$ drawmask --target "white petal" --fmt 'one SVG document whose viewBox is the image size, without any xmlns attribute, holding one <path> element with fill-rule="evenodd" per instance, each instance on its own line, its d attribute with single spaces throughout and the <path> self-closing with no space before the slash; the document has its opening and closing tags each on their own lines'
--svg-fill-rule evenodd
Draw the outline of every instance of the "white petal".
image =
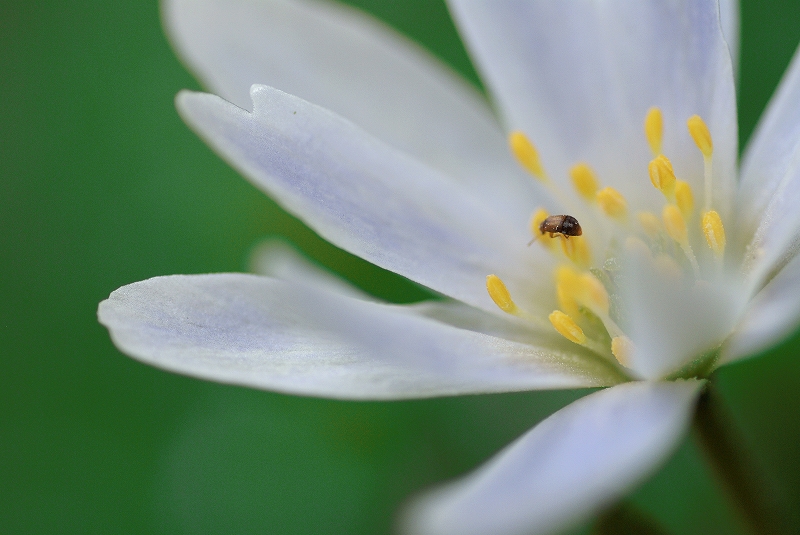
<svg viewBox="0 0 800 535">
<path fill-rule="evenodd" d="M 347 281 L 313 262 L 284 240 L 272 238 L 263 241 L 256 245 L 250 253 L 249 270 L 253 273 L 294 283 L 314 286 L 323 291 L 337 293 L 354 298 L 369 300 L 375 300 L 358 288 Z"/>
<path fill-rule="evenodd" d="M 716 280 L 696 282 L 692 279 L 668 276 L 656 267 L 650 259 L 629 255 L 623 288 L 628 334 L 635 343 L 631 367 L 641 378 L 658 379 L 666 376 L 706 353 L 720 346 L 733 330 L 746 304 L 746 299 L 737 278 L 721 276 Z"/>
<path fill-rule="evenodd" d="M 720 0 L 720 17 L 722 30 L 730 51 L 733 67 L 736 79 L 738 80 L 738 69 L 740 57 L 740 11 L 739 0 Z"/>
<path fill-rule="evenodd" d="M 536 258 L 545 258 L 539 249 L 526 247 L 527 216 L 521 221 L 508 221 L 486 208 L 481 199 L 467 193 L 454 181 L 381 142 L 335 114 L 280 91 L 263 86 L 253 86 L 254 111 L 250 113 L 209 94 L 182 92 L 177 99 L 178 108 L 187 123 L 224 157 L 283 206 L 332 243 L 371 262 L 459 300 L 492 311 L 497 310 L 485 291 L 485 276 L 495 272 L 507 279 L 520 302 L 536 307 L 538 291 L 529 274 L 540 271 Z"/>
<path fill-rule="evenodd" d="M 544 321 L 540 324 L 532 324 L 530 319 L 523 320 L 507 314 L 500 316 L 483 311 L 460 302 L 449 300 L 430 300 L 405 306 L 409 311 L 416 315 L 459 328 L 490 335 L 496 337 L 528 344 L 536 345 L 546 340 L 548 347 L 561 347 L 564 352 L 571 352 L 577 348 L 556 333 L 549 322 Z M 267 239 L 257 245 L 252 251 L 250 261 L 251 271 L 260 275 L 275 278 L 296 284 L 313 286 L 325 292 L 336 293 L 353 298 L 373 301 L 377 300 L 358 288 L 314 263 L 292 246 L 280 239 Z"/>
<path fill-rule="evenodd" d="M 752 356 L 771 347 L 787 336 L 800 325 L 800 299 L 798 299 L 798 288 L 800 288 L 800 255 L 796 257 L 780 271 L 755 297 L 750 303 L 741 322 L 726 345 L 720 359 L 720 364 L 737 360 Z"/>
<path fill-rule="evenodd" d="M 251 106 L 249 92 L 252 84 L 269 85 L 336 112 L 376 136 L 486 195 L 487 202 L 528 215 L 533 187 L 509 156 L 504 135 L 483 96 L 430 54 L 386 26 L 353 9 L 327 2 L 268 0 L 172 0 L 162 4 L 165 24 L 177 51 L 212 91 L 243 108 Z"/>
<path fill-rule="evenodd" d="M 775 268 L 776 264 L 785 263 L 787 255 L 796 253 L 798 234 L 800 230 L 800 176 L 800 84 L 800 50 L 795 55 L 755 132 L 743 159 L 742 177 L 738 201 L 740 226 L 737 230 L 740 240 L 752 238 L 747 254 L 746 264 L 753 274 L 754 283 L 759 284 L 761 278 Z"/>
<path fill-rule="evenodd" d="M 663 201 L 647 179 L 647 164 L 652 157 L 643 133 L 643 121 L 649 106 L 659 106 L 663 110 L 665 127 L 663 152 L 672 160 L 677 175 L 691 182 L 697 196 L 702 193 L 703 164 L 701 155 L 687 131 L 686 120 L 695 113 L 706 120 L 714 140 L 714 205 L 726 221 L 735 186 L 737 147 L 735 91 L 730 55 L 721 30 L 717 2 L 712 0 L 689 2 L 646 0 L 594 2 L 576 0 L 567 2 L 539 1 L 455 0 L 449 1 L 463 36 L 510 126 L 527 132 L 539 148 L 546 167 L 555 179 L 566 177 L 569 165 L 585 160 L 597 169 L 601 180 L 648 207 L 658 209 Z"/>
<path fill-rule="evenodd" d="M 415 535 L 535 535 L 552 533 L 585 519 L 622 496 L 654 470 L 672 451 L 688 427 L 693 406 L 702 382 L 688 381 L 673 383 L 628 383 L 587 396 L 552 415 L 472 474 L 421 499 L 411 508 L 406 532 Z"/>
<path fill-rule="evenodd" d="M 120 288 L 99 306 L 99 319 L 110 331 L 115 344 L 126 353 L 142 361 L 172 371 L 211 380 L 297 394 L 352 399 L 392 399 L 475 393 L 615 384 L 620 377 L 602 362 L 451 327 L 416 315 L 402 307 L 367 302 L 267 278 L 241 274 L 158 277 Z"/>
</svg>

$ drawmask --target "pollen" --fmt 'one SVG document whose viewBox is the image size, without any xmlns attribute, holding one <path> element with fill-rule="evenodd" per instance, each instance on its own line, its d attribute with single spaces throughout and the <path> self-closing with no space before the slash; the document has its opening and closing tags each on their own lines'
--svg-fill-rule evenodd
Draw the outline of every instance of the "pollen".
<svg viewBox="0 0 800 535">
<path fill-rule="evenodd" d="M 512 299 L 510 293 L 505 285 L 500 278 L 493 274 L 487 276 L 486 281 L 487 290 L 491 298 L 498 307 L 503 311 L 510 314 L 515 315 L 519 313 L 519 309 Z"/>
<path fill-rule="evenodd" d="M 583 346 L 586 342 L 586 336 L 583 331 L 570 316 L 559 310 L 555 310 L 549 315 L 549 319 L 554 328 L 563 336 L 570 341 Z"/>
<path fill-rule="evenodd" d="M 687 126 L 691 136 L 705 158 L 710 158 L 713 153 L 713 144 L 710 132 L 705 122 L 697 115 L 692 115 L 687 121 Z"/>
<path fill-rule="evenodd" d="M 632 355 L 635 348 L 633 342 L 626 336 L 615 336 L 611 342 L 611 350 L 613 355 L 622 366 L 628 367 L 630 364 Z"/>
<path fill-rule="evenodd" d="M 644 129 L 646 138 L 655 157 L 661 153 L 663 134 L 663 117 L 660 108 L 656 107 L 651 107 L 648 111 L 644 123 Z"/>
<path fill-rule="evenodd" d="M 599 183 L 593 170 L 585 163 L 579 163 L 570 168 L 570 175 L 572 179 L 573 185 L 582 198 L 589 202 L 594 202 L 597 191 L 599 187 Z"/>
<path fill-rule="evenodd" d="M 692 189 L 688 182 L 679 179 L 676 181 L 675 190 L 675 201 L 683 216 L 687 220 L 690 218 L 694 208 L 694 198 Z"/>
<path fill-rule="evenodd" d="M 612 187 L 606 187 L 598 192 L 596 197 L 598 205 L 605 214 L 612 218 L 623 222 L 627 218 L 628 206 L 627 202 L 621 193 Z"/>
<path fill-rule="evenodd" d="M 707 243 L 717 257 L 723 257 L 726 242 L 726 238 L 724 228 L 719 214 L 712 210 L 705 213 L 702 218 L 702 227 Z"/>
<path fill-rule="evenodd" d="M 520 131 L 514 131 L 509 136 L 508 140 L 511 151 L 520 165 L 536 178 L 544 182 L 549 181 L 541 162 L 538 151 L 534 145 L 524 133 Z"/>
<path fill-rule="evenodd" d="M 659 155 L 649 163 L 648 169 L 651 181 L 654 187 L 662 192 L 666 197 L 670 198 L 674 196 L 675 185 L 677 180 L 670 161 L 665 155 Z"/>
</svg>

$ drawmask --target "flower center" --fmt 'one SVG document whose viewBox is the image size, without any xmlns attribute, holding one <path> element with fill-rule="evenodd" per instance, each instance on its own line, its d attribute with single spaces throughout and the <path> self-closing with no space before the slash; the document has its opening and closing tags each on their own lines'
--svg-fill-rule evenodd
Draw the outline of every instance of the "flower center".
<svg viewBox="0 0 800 535">
<path fill-rule="evenodd" d="M 688 132 L 703 156 L 703 206 L 699 221 L 695 221 L 694 193 L 689 183 L 676 177 L 671 161 L 662 153 L 663 119 L 661 109 L 654 107 L 647 112 L 644 123 L 645 137 L 653 155 L 647 169 L 651 183 L 664 196 L 661 214 L 641 210 L 634 212 L 624 194 L 613 187 L 604 187 L 589 163 L 577 162 L 569 171 L 572 185 L 581 201 L 580 207 L 549 177 L 534 146 L 523 132 L 512 132 L 509 137 L 511 152 L 526 171 L 548 188 L 563 206 L 575 207 L 579 213 L 553 215 L 541 207 L 532 214 L 530 229 L 536 242 L 557 260 L 553 275 L 555 300 L 559 307 L 547 316 L 552 327 L 566 339 L 628 367 L 637 345 L 626 333 L 626 319 L 621 289 L 625 281 L 624 260 L 633 261 L 659 278 L 681 287 L 698 288 L 722 271 L 726 241 L 722 220 L 712 204 L 713 141 L 705 123 L 697 114 L 687 120 Z M 497 275 L 488 275 L 487 291 L 500 310 L 530 320 L 532 315 L 516 304 L 502 280 Z M 708 247 L 699 260 L 692 246 L 701 247 L 704 241 Z M 581 232 L 589 222 L 597 232 Z"/>
</svg>

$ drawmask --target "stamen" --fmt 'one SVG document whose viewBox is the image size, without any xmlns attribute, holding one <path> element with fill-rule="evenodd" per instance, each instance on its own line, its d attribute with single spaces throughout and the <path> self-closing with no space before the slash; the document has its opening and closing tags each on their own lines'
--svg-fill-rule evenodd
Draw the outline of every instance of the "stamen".
<svg viewBox="0 0 800 535">
<path fill-rule="evenodd" d="M 570 341 L 583 346 L 586 342 L 586 336 L 583 331 L 570 316 L 559 310 L 555 310 L 548 317 L 554 328 L 563 336 Z"/>
<path fill-rule="evenodd" d="M 570 168 L 570 174 L 575 188 L 580 195 L 588 202 L 594 202 L 599 185 L 599 183 L 593 170 L 585 163 L 579 163 Z"/>
<path fill-rule="evenodd" d="M 711 158 L 713 151 L 713 143 L 710 132 L 705 122 L 697 115 L 692 115 L 687 121 L 687 126 L 690 134 L 705 158 Z"/>
<path fill-rule="evenodd" d="M 668 204 L 664 208 L 662 212 L 662 218 L 668 234 L 672 239 L 681 245 L 685 243 L 688 244 L 688 233 L 685 221 L 681 212 L 677 206 Z"/>
<path fill-rule="evenodd" d="M 532 143 L 524 133 L 520 131 L 514 131 L 509 136 L 509 145 L 512 152 L 521 166 L 536 178 L 543 182 L 549 182 L 549 179 L 541 163 L 538 151 Z"/>
<path fill-rule="evenodd" d="M 688 182 L 678 179 L 675 186 L 675 197 L 676 203 L 685 219 L 689 220 L 692 214 L 694 206 L 694 198 L 692 189 Z"/>
<path fill-rule="evenodd" d="M 644 129 L 646 137 L 654 156 L 661 154 L 662 141 L 663 137 L 663 117 L 660 108 L 656 107 L 651 107 L 647 113 L 644 124 Z"/>
<path fill-rule="evenodd" d="M 687 120 L 687 126 L 690 134 L 703 155 L 704 163 L 704 211 L 710 211 L 712 204 L 712 186 L 713 170 L 712 166 L 713 144 L 712 138 L 709 130 L 705 122 L 698 115 L 694 115 Z"/>
<path fill-rule="evenodd" d="M 620 192 L 611 187 L 607 187 L 598 192 L 596 197 L 598 204 L 603 212 L 610 217 L 619 221 L 624 222 L 627 218 L 627 202 Z"/>
<path fill-rule="evenodd" d="M 677 180 L 670 161 L 665 155 L 660 155 L 651 161 L 648 167 L 650 177 L 652 184 L 664 194 L 670 201 L 674 196 L 674 192 L 676 181 Z"/>
<path fill-rule="evenodd" d="M 657 216 L 650 212 L 638 212 L 637 217 L 647 236 L 652 239 L 656 239 L 660 233 L 662 228 L 661 223 Z"/>
<path fill-rule="evenodd" d="M 718 259 L 721 259 L 724 254 L 726 239 L 724 228 L 719 214 L 712 210 L 705 213 L 702 218 L 702 228 L 708 244 Z"/>
<path fill-rule="evenodd" d="M 504 312 L 514 315 L 519 315 L 520 310 L 513 301 L 507 288 L 500 278 L 493 274 L 487 276 L 486 281 L 487 290 L 494 303 Z"/>
<path fill-rule="evenodd" d="M 559 307 L 572 317 L 580 317 L 580 309 L 575 297 L 575 289 L 578 284 L 577 281 L 580 273 L 568 266 L 561 266 L 555 271 L 556 291 Z"/>
<path fill-rule="evenodd" d="M 595 277 L 588 272 L 579 276 L 578 281 L 579 285 L 576 292 L 576 297 L 579 302 L 597 314 L 599 312 L 604 315 L 608 314 L 610 303 L 609 295 L 601 282 Z"/>
<path fill-rule="evenodd" d="M 591 253 L 586 240 L 581 236 L 574 236 L 569 238 L 559 235 L 563 252 L 566 257 L 577 265 L 583 268 L 587 268 L 591 266 L 592 260 Z M 542 240 L 547 241 L 553 242 L 553 240 Z"/>
<path fill-rule="evenodd" d="M 549 215 L 545 209 L 540 208 L 532 216 L 530 224 L 530 228 L 533 238 L 529 243 L 529 245 L 538 240 L 543 246 L 551 252 L 556 253 L 558 247 L 554 240 L 546 239 L 539 239 L 543 237 L 539 229 L 541 224 Z"/>
<path fill-rule="evenodd" d="M 611 350 L 613 355 L 622 366 L 628 367 L 631 361 L 631 357 L 635 349 L 633 342 L 626 336 L 617 336 L 612 339 L 611 344 Z"/>
<path fill-rule="evenodd" d="M 672 239 L 680 245 L 692 266 L 696 278 L 699 280 L 700 276 L 699 267 L 695 256 L 688 241 L 688 233 L 685 221 L 680 210 L 676 205 L 669 204 L 664 207 L 662 214 L 662 218 L 668 234 Z"/>
</svg>

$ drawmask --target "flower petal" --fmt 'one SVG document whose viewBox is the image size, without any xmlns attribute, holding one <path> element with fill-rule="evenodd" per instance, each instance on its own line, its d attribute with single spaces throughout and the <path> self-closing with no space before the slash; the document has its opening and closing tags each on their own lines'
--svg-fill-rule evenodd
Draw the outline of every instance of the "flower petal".
<svg viewBox="0 0 800 535">
<path fill-rule="evenodd" d="M 652 156 L 642 130 L 647 108 L 659 105 L 664 115 L 664 154 L 671 158 L 677 175 L 689 181 L 696 192 L 703 192 L 703 158 L 687 132 L 686 119 L 698 113 L 707 123 L 714 140 L 714 206 L 726 221 L 735 185 L 737 138 L 735 91 L 730 54 L 721 29 L 717 3 L 713 0 L 686 2 L 643 0 L 597 2 L 581 1 L 559 2 L 545 1 L 451 0 L 449 5 L 471 51 L 509 126 L 525 131 L 539 146 L 542 158 L 552 177 L 565 180 L 569 166 L 582 160 L 590 163 L 598 172 L 600 178 L 646 208 L 660 207 L 661 200 L 647 180 L 647 165 Z"/>
<path fill-rule="evenodd" d="M 99 319 L 110 331 L 115 344 L 124 352 L 154 366 L 200 378 L 296 394 L 351 399 L 394 399 L 473 393 L 604 385 L 619 383 L 619 377 L 607 364 L 542 347 L 522 344 L 456 328 L 411 313 L 403 307 L 377 304 L 258 276 L 239 274 L 158 277 L 129 285 L 115 291 L 99 306 Z"/>
<path fill-rule="evenodd" d="M 417 535 L 476 535 L 490 533 L 494 535 L 534 535 L 551 533 L 585 519 L 622 496 L 654 470 L 672 451 L 690 423 L 692 407 L 703 382 L 693 380 L 674 383 L 628 383 L 584 397 L 549 417 L 468 477 L 426 495 L 411 508 L 406 527 L 408 532 Z"/>
<path fill-rule="evenodd" d="M 505 137 L 484 97 L 440 61 L 388 27 L 358 11 L 328 2 L 265 0 L 169 0 L 162 5 L 165 25 L 178 53 L 211 91 L 243 108 L 249 108 L 251 84 L 265 84 L 300 97 L 348 118 L 376 137 L 455 178 L 506 210 L 520 210 L 528 216 L 533 186 L 509 155 Z"/>
<path fill-rule="evenodd" d="M 738 69 L 740 57 L 740 11 L 739 0 L 720 0 L 720 19 L 724 37 L 728 45 L 732 61 L 735 77 L 738 81 Z"/>
<path fill-rule="evenodd" d="M 772 346 L 787 336 L 800 325 L 800 300 L 796 291 L 800 286 L 800 256 L 796 256 L 751 300 L 740 323 L 727 343 L 720 358 L 720 364 L 754 356 Z"/>
<path fill-rule="evenodd" d="M 526 246 L 527 217 L 512 222 L 487 209 L 481 199 L 466 192 L 456 182 L 379 141 L 333 113 L 267 86 L 253 86 L 254 112 L 248 112 L 211 95 L 183 91 L 177 98 L 178 109 L 188 124 L 216 150 L 258 186 L 272 195 L 280 204 L 334 244 L 369 261 L 454 298 L 491 311 L 497 310 L 485 291 L 485 275 L 501 271 L 521 303 L 537 306 L 538 287 L 527 283 L 543 262 L 550 262 L 542 252 Z"/>
<path fill-rule="evenodd" d="M 749 240 L 745 260 L 754 284 L 761 284 L 763 278 L 781 264 L 785 264 L 797 250 L 800 236 L 800 211 L 796 210 L 800 202 L 800 88 L 800 49 L 794 57 L 759 124 L 744 155 L 738 202 L 739 227 L 737 231 L 739 242 Z"/>
<path fill-rule="evenodd" d="M 635 258 L 630 255 L 623 294 L 626 310 L 633 311 L 628 317 L 629 335 L 635 342 L 636 347 L 633 353 L 631 367 L 641 378 L 658 379 L 666 376 L 707 352 L 719 347 L 733 330 L 746 304 L 746 297 L 743 293 L 737 279 L 722 277 L 718 280 L 702 281 L 696 284 L 664 273 L 656 268 L 648 258 Z"/>
<path fill-rule="evenodd" d="M 273 238 L 264 240 L 255 246 L 251 252 L 249 262 L 250 271 L 256 274 L 298 284 L 309 285 L 316 287 L 326 292 L 337 293 L 354 298 L 374 301 L 375 299 L 347 281 L 310 260 L 284 240 Z"/>
</svg>

